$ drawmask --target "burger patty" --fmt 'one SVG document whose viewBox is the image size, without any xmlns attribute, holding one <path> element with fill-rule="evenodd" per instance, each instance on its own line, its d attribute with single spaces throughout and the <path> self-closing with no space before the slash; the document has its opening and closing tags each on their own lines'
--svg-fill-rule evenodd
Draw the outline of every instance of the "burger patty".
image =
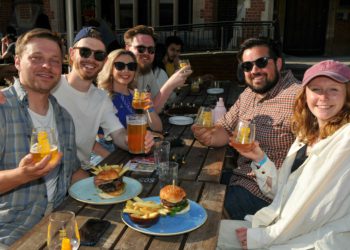
<svg viewBox="0 0 350 250">
<path fill-rule="evenodd" d="M 98 185 L 98 188 L 102 190 L 102 191 L 107 193 L 109 192 L 113 192 L 122 188 L 124 184 L 123 185 L 122 177 L 121 177 L 106 183 L 105 183 Z"/>
<path fill-rule="evenodd" d="M 167 207 L 169 208 L 178 207 L 184 206 L 187 205 L 187 199 L 185 196 L 180 202 L 176 203 L 172 203 L 164 199 L 161 199 L 162 204 Z"/>
</svg>

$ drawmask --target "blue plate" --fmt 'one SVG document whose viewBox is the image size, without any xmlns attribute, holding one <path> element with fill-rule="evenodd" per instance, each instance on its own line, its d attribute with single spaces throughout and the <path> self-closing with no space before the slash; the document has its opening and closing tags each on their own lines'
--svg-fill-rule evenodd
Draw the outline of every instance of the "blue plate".
<svg viewBox="0 0 350 250">
<path fill-rule="evenodd" d="M 123 194 L 117 197 L 109 199 L 104 199 L 99 196 L 96 188 L 93 182 L 93 177 L 83 179 L 73 184 L 69 189 L 69 193 L 71 197 L 79 201 L 91 204 L 100 205 L 113 204 L 123 202 L 132 198 L 140 194 L 142 190 L 142 184 L 138 181 L 134 179 L 123 176 L 123 180 L 126 185 L 125 190 Z"/>
<path fill-rule="evenodd" d="M 124 223 L 131 228 L 142 233 L 158 236 L 167 236 L 183 234 L 194 230 L 198 228 L 204 224 L 207 219 L 207 215 L 206 211 L 202 206 L 197 203 L 193 201 L 189 200 L 190 204 L 190 209 L 188 213 L 172 216 L 161 216 L 159 221 L 155 224 L 147 228 L 143 228 L 139 226 L 130 220 L 129 216 L 125 213 L 121 213 L 121 217 Z M 158 196 L 144 198 L 143 200 L 151 200 L 159 204 L 160 200 Z"/>
</svg>

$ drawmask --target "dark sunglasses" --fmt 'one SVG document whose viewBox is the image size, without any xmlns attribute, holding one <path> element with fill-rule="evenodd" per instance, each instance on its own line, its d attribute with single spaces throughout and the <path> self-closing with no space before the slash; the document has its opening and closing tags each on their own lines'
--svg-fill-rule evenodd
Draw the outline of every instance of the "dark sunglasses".
<svg viewBox="0 0 350 250">
<path fill-rule="evenodd" d="M 127 63 L 127 64 L 123 62 L 115 62 L 114 65 L 115 69 L 120 71 L 125 69 L 125 67 L 127 67 L 129 71 L 136 71 L 137 67 L 137 63 L 133 62 Z"/>
<path fill-rule="evenodd" d="M 266 67 L 268 63 L 268 60 L 272 58 L 268 57 L 262 57 L 260 58 L 259 58 L 254 61 L 248 61 L 241 63 L 241 68 L 246 72 L 250 72 L 252 69 L 254 65 L 255 65 L 261 69 Z"/>
<path fill-rule="evenodd" d="M 139 54 L 140 52 L 141 54 L 146 52 L 146 50 L 147 50 L 149 54 L 154 54 L 155 52 L 155 47 L 149 46 L 151 47 L 142 46 L 144 45 L 138 45 L 140 46 L 135 46 Z"/>
<path fill-rule="evenodd" d="M 89 48 L 85 47 L 75 47 L 72 49 L 79 49 L 79 53 L 81 57 L 85 58 L 89 58 L 92 53 L 94 54 L 94 59 L 98 61 L 102 61 L 105 60 L 106 56 L 107 56 L 106 52 L 99 50 L 93 50 Z"/>
</svg>

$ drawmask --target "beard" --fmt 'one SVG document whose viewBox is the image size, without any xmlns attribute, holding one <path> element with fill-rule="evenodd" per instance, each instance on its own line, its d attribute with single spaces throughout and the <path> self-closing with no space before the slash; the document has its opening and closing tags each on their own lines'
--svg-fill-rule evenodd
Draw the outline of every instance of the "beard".
<svg viewBox="0 0 350 250">
<path fill-rule="evenodd" d="M 273 79 L 268 79 L 266 76 L 266 80 L 264 85 L 257 87 L 252 84 L 253 83 L 248 83 L 246 80 L 246 83 L 250 89 L 254 92 L 258 94 L 264 94 L 268 92 L 270 90 L 275 87 L 278 82 L 280 78 L 279 72 L 278 71 L 276 67 L 275 70 Z M 262 74 L 260 73 L 258 74 L 255 75 L 258 76 Z"/>
<path fill-rule="evenodd" d="M 144 75 L 148 73 L 152 70 L 152 64 L 139 64 L 141 63 L 138 64 L 139 68 L 141 74 Z"/>
<path fill-rule="evenodd" d="M 73 61 L 73 63 L 72 68 L 76 70 L 81 79 L 88 81 L 92 81 L 95 80 L 98 74 L 102 68 L 102 66 L 101 65 L 98 69 L 91 73 L 87 73 L 83 68 L 82 70 L 82 66 L 81 66 L 79 61 Z"/>
</svg>

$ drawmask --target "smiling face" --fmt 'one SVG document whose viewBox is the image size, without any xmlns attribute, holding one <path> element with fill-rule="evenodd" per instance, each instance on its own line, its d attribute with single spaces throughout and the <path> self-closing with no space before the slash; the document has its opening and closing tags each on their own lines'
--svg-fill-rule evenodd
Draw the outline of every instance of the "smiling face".
<svg viewBox="0 0 350 250">
<path fill-rule="evenodd" d="M 321 76 L 315 78 L 309 82 L 306 88 L 306 101 L 309 108 L 312 113 L 317 119 L 319 127 L 323 127 L 329 120 L 340 112 L 344 106 L 346 101 L 346 85 L 342 83 L 339 83 L 327 77 Z"/>
<path fill-rule="evenodd" d="M 137 61 L 140 71 L 144 74 L 148 72 L 152 69 L 152 64 L 154 60 L 155 54 L 150 54 L 146 49 L 144 53 L 140 53 L 137 48 L 138 46 L 151 47 L 155 47 L 155 43 L 152 37 L 152 36 L 144 34 L 137 34 L 132 40 L 131 44 L 126 46 L 126 48 L 132 52 L 133 52 L 137 59 Z"/>
<path fill-rule="evenodd" d="M 99 61 L 95 60 L 93 53 L 87 58 L 81 57 L 79 53 L 79 49 L 70 48 L 70 57 L 73 63 L 72 67 L 72 71 L 78 74 L 81 79 L 93 81 L 96 77 L 101 70 L 103 66 L 105 61 Z M 105 47 L 102 41 L 95 38 L 83 38 L 76 43 L 73 47 L 83 47 L 88 48 L 95 51 L 106 51 Z"/>
<path fill-rule="evenodd" d="M 62 67 L 62 58 L 61 51 L 57 43 L 51 40 L 43 38 L 33 38 L 26 44 L 22 53 L 18 56 L 16 56 L 15 65 L 19 72 L 19 77 L 20 81 L 26 89 L 31 90 L 42 93 L 49 93 L 51 89 L 55 87 L 59 80 L 61 75 Z"/>
<path fill-rule="evenodd" d="M 279 57 L 275 63 L 273 59 L 269 59 L 267 64 L 265 68 L 260 68 L 254 64 L 252 70 L 248 72 L 244 72 L 245 80 L 246 84 L 255 92 L 259 94 L 263 94 L 273 88 L 277 83 L 279 79 L 279 70 L 281 69 L 282 63 L 281 59 Z M 269 57 L 269 48 L 265 46 L 256 46 L 245 50 L 242 55 L 242 62 L 246 62 L 248 61 L 252 62 L 262 57 Z"/>
<path fill-rule="evenodd" d="M 120 92 L 123 90 L 127 90 L 129 84 L 134 80 L 136 71 L 132 71 L 127 68 L 129 67 L 126 67 L 122 70 L 117 70 L 113 65 L 113 89 L 118 92 Z M 134 62 L 133 58 L 129 55 L 122 54 L 115 59 L 114 62 L 121 62 L 125 64 L 130 64 L 128 63 Z"/>
</svg>

